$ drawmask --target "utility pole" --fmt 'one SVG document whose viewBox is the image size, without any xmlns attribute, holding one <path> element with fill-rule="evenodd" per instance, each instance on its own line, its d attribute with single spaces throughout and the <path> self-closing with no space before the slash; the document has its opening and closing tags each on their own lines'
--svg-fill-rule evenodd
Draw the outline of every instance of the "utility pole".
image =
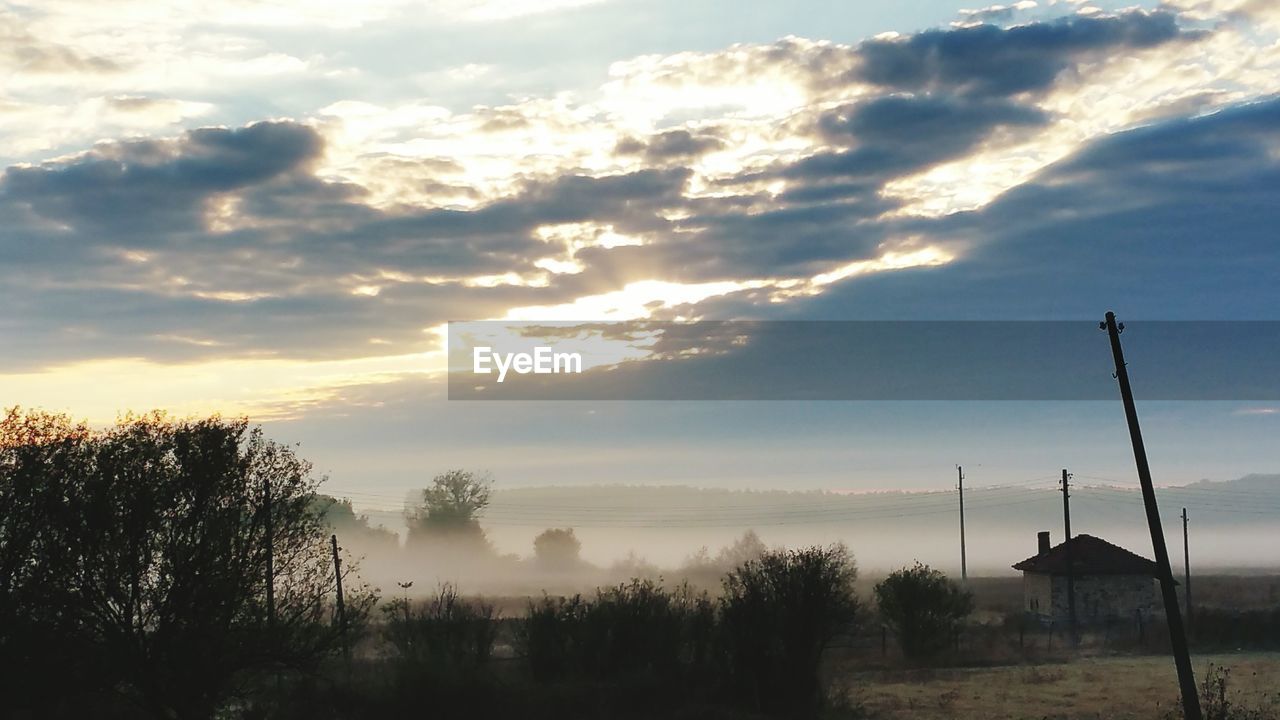
<svg viewBox="0 0 1280 720">
<path fill-rule="evenodd" d="M 347 653 L 347 646 L 345 616 L 344 596 L 342 586 L 341 563 L 339 553 L 339 547 L 336 534 L 331 534 L 331 543 L 336 585 L 336 617 L 338 629 L 342 642 L 344 657 Z"/>
<path fill-rule="evenodd" d="M 1114 313 L 1109 311 L 1100 326 L 1108 332 L 1118 382 L 1126 417 L 1142 491 L 1147 520 L 1154 550 L 1164 606 L 1181 692 L 1185 720 L 1203 720 L 1185 632 L 1183 625 L 1150 470 L 1120 340 L 1123 324 L 1117 323 Z"/>
<path fill-rule="evenodd" d="M 337 620 L 340 630 L 345 630 L 345 619 L 344 596 L 342 586 L 341 561 L 339 555 L 339 546 L 337 541 L 336 534 L 331 535 L 331 543 L 336 585 L 336 604 Z"/>
<path fill-rule="evenodd" d="M 963 486 L 964 474 L 961 466 L 957 465 L 958 477 L 959 503 L 960 535 L 962 582 L 967 582 L 967 564 L 965 542 L 965 526 L 964 515 Z"/>
<path fill-rule="evenodd" d="M 1186 620 L 1189 628 L 1193 623 L 1193 610 L 1191 588 L 1191 576 L 1189 562 L 1188 521 L 1187 509 L 1184 507 L 1181 514 L 1183 529 L 1184 551 L 1184 595 L 1186 614 Z"/>
<path fill-rule="evenodd" d="M 1069 480 L 1071 476 L 1066 469 L 1062 469 L 1062 487 L 1064 519 L 1066 565 L 1067 569 L 1067 585 L 1068 607 L 1069 631 L 1073 644 L 1078 644 L 1079 640 L 1074 589 L 1074 572 L 1072 548 L 1072 536 L 1070 518 L 1069 493 Z"/>
<path fill-rule="evenodd" d="M 274 628 L 275 622 L 274 567 L 274 536 L 273 525 L 272 496 L 270 476 L 264 477 L 265 548 L 266 556 L 266 579 L 267 621 L 269 628 Z"/>
</svg>

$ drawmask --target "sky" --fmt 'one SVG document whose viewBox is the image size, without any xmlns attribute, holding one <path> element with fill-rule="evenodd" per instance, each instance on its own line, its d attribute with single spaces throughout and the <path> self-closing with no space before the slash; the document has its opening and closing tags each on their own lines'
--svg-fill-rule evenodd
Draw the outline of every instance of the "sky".
<svg viewBox="0 0 1280 720">
<path fill-rule="evenodd" d="M 395 495 L 452 466 L 490 470 L 498 485 L 680 483 L 713 487 L 852 490 L 949 488 L 957 463 L 989 483 L 1014 483 L 1069 467 L 1098 476 L 1132 476 L 1132 461 L 1119 402 L 468 402 L 446 399 L 444 323 L 483 320 L 1099 320 L 1108 309 L 1130 320 L 1280 320 L 1280 6 L 1265 0 L 1186 0 L 1141 4 L 1040 0 L 983 8 L 936 0 L 864 3 L 689 0 L 475 0 L 336 2 L 11 0 L 0 5 L 0 404 L 43 407 L 106 423 L 127 409 L 248 415 L 302 449 L 337 488 Z M 1243 400 L 1145 403 L 1140 409 L 1158 483 L 1280 471 L 1274 447 L 1280 403 Z M 1104 334 L 1097 342 L 1100 378 L 1112 371 Z M 1142 365 L 1160 357 L 1130 358 L 1139 393 Z"/>
</svg>

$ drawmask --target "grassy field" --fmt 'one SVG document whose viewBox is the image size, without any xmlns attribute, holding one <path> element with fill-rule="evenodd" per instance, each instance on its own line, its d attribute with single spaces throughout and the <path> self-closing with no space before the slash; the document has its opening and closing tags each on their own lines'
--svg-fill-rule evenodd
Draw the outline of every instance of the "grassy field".
<svg viewBox="0 0 1280 720">
<path fill-rule="evenodd" d="M 1156 720 L 1166 717 L 1178 700 L 1176 675 L 1171 658 L 1162 656 L 1085 658 L 1062 663 L 969 669 L 883 670 L 843 673 L 841 683 L 855 701 L 863 705 L 869 717 L 886 719 L 945 720 L 980 718 L 987 720 L 1041 718 L 1057 720 Z M 1202 656 L 1194 658 L 1198 681 L 1203 678 L 1210 663 L 1229 669 L 1228 700 L 1243 707 L 1268 709 L 1272 718 L 1280 714 L 1280 652 Z"/>
</svg>

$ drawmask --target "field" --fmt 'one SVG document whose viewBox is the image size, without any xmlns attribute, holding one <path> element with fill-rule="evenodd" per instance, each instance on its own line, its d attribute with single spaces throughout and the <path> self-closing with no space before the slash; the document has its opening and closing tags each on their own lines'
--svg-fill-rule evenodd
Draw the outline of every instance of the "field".
<svg viewBox="0 0 1280 720">
<path fill-rule="evenodd" d="M 1157 720 L 1173 710 L 1177 701 L 1176 676 L 1171 659 L 1165 656 L 1091 657 L 1061 663 L 983 668 L 853 671 L 842 673 L 836 681 L 874 718 L 922 720 L 968 718 L 999 719 L 1048 718 L 1059 720 Z M 1228 700 L 1243 707 L 1269 709 L 1273 718 L 1280 711 L 1280 652 L 1196 656 L 1197 680 L 1203 679 L 1210 664 L 1230 669 Z"/>
</svg>

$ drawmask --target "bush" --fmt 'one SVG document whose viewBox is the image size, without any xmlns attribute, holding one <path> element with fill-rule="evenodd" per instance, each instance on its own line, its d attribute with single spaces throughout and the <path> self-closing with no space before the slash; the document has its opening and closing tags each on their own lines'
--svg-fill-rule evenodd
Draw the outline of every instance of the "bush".
<svg viewBox="0 0 1280 720">
<path fill-rule="evenodd" d="M 839 633 L 853 631 L 859 607 L 853 588 L 857 569 L 844 545 L 799 550 L 766 552 L 756 560 L 747 561 L 726 576 L 721 604 L 721 630 L 728 665 L 727 669 L 734 692 L 756 710 L 773 715 L 807 717 L 815 714 L 824 701 L 819 672 L 822 653 Z"/>
<path fill-rule="evenodd" d="M 650 580 L 634 579 L 629 583 L 599 590 L 590 601 L 579 595 L 569 598 L 548 598 L 530 604 L 526 617 L 516 625 L 516 644 L 536 681 L 547 681 L 576 677 L 610 681 L 626 677 L 679 678 L 710 661 L 712 637 L 715 621 L 713 604 L 705 594 L 696 594 L 685 584 L 671 591 Z"/>
<path fill-rule="evenodd" d="M 468 601 L 460 597 L 454 585 L 444 584 L 430 600 L 415 607 L 407 598 L 394 599 L 382 608 L 386 622 L 384 632 L 401 672 L 418 675 L 425 672 L 434 675 L 474 674 L 489 664 L 497 634 L 498 623 L 493 606 L 482 601 Z"/>
<path fill-rule="evenodd" d="M 912 567 L 896 571 L 875 586 L 874 592 L 882 619 L 895 632 L 905 656 L 914 659 L 929 658 L 948 646 L 963 620 L 973 611 L 974 605 L 972 594 L 962 589 L 941 572 L 919 563 Z"/>
<path fill-rule="evenodd" d="M 544 596 L 540 601 L 530 602 L 525 617 L 516 622 L 515 639 L 517 649 L 527 665 L 533 679 L 538 682 L 546 682 L 567 677 L 582 670 L 585 664 L 582 648 L 587 603 L 580 594 L 569 598 Z"/>
</svg>

